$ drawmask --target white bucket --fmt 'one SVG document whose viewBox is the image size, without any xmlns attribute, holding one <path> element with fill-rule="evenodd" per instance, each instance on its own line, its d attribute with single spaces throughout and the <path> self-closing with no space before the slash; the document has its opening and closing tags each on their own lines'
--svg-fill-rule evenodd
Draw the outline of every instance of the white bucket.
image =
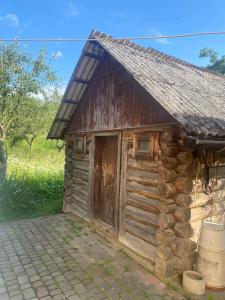
<svg viewBox="0 0 225 300">
<path fill-rule="evenodd" d="M 198 253 L 199 255 L 197 261 L 197 271 L 201 273 L 204 277 L 206 281 L 206 286 L 210 288 L 217 289 L 225 289 L 225 229 L 223 224 L 219 224 L 207 222 L 203 222 L 198 243 L 199 247 L 198 248 Z"/>
<path fill-rule="evenodd" d="M 204 295 L 205 291 L 205 280 L 204 280 L 202 275 L 199 273 L 192 271 L 187 271 L 183 272 L 183 285 L 184 289 L 190 293 L 198 296 L 203 295 Z"/>
</svg>

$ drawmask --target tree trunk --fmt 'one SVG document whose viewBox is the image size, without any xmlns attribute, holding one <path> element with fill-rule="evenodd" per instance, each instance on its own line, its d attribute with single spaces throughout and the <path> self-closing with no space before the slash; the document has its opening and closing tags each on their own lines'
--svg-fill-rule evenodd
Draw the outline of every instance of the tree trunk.
<svg viewBox="0 0 225 300">
<path fill-rule="evenodd" d="M 4 147 L 4 141 L 0 139 L 0 182 L 5 180 L 6 176 L 7 164 L 7 157 Z"/>
</svg>

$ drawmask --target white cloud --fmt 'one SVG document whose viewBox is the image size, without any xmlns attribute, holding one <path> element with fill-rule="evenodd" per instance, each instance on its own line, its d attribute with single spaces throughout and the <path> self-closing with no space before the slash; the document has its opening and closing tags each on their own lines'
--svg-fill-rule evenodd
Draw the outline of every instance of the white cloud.
<svg viewBox="0 0 225 300">
<path fill-rule="evenodd" d="M 169 43 L 170 45 L 170 41 L 166 38 L 161 38 L 163 39 L 157 38 L 159 39 L 155 39 L 156 41 L 162 44 L 168 45 Z M 152 29 L 151 32 L 154 36 L 162 36 L 165 35 L 161 33 L 155 29 Z"/>
<path fill-rule="evenodd" d="M 10 26 L 19 27 L 20 23 L 18 16 L 15 14 L 10 13 L 3 16 L 0 16 L 0 22 L 8 26 Z"/>
<path fill-rule="evenodd" d="M 52 58 L 57 59 L 63 57 L 63 53 L 59 50 L 55 52 L 51 52 L 53 53 L 51 54 Z"/>
<path fill-rule="evenodd" d="M 67 9 L 66 7 L 65 13 L 67 18 L 72 18 L 79 17 L 80 13 L 78 8 L 76 4 L 75 6 L 75 4 L 71 2 L 67 4 Z"/>
</svg>

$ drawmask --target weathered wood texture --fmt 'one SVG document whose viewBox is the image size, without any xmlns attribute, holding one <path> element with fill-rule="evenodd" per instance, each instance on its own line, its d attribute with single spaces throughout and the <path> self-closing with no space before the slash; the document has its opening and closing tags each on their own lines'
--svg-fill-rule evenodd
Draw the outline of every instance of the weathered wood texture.
<svg viewBox="0 0 225 300">
<path fill-rule="evenodd" d="M 102 136 L 95 138 L 95 163 L 94 167 L 95 171 L 94 178 L 94 191 L 93 204 L 94 218 L 99 219 L 109 225 L 115 227 L 116 202 L 117 180 L 117 174 L 118 142 L 118 136 Z"/>
<path fill-rule="evenodd" d="M 79 215 L 79 216 L 87 218 L 88 216 L 88 199 L 89 177 L 89 155 L 85 154 L 75 153 L 73 145 L 73 141 L 66 144 L 66 156 L 65 171 L 64 204 L 64 211 L 71 211 Z"/>
<path fill-rule="evenodd" d="M 161 164 L 160 160 L 157 161 L 148 159 L 144 156 L 133 157 L 133 150 L 134 133 L 125 133 L 123 135 L 123 157 L 122 161 L 124 165 L 122 170 L 124 178 L 123 177 L 121 188 L 121 197 L 122 205 L 121 203 L 122 216 L 120 226 L 120 241 L 144 257 L 150 259 L 154 264 L 157 244 L 158 244 L 155 237 L 156 231 L 158 227 L 158 219 L 160 211 L 159 207 L 160 205 L 160 195 L 159 188 Z"/>
<path fill-rule="evenodd" d="M 162 153 L 162 165 L 160 191 L 161 195 L 160 202 L 160 214 L 158 220 L 159 228 L 156 233 L 156 239 L 158 243 L 158 246 L 156 250 L 156 259 L 155 270 L 161 277 L 168 277 L 176 273 L 181 273 L 187 269 L 191 269 L 193 265 L 193 254 L 196 244 L 190 239 L 194 233 L 190 223 L 191 212 L 190 207 L 192 200 L 190 195 L 193 187 L 193 174 L 194 162 L 192 150 L 185 145 L 183 132 L 179 132 L 174 130 L 170 130 L 161 134 L 160 145 Z"/>
<path fill-rule="evenodd" d="M 76 109 L 71 121 L 66 131 L 68 132 L 75 131 L 111 130 L 116 128 L 139 127 L 143 125 L 174 122 L 174 119 L 140 86 L 126 70 L 107 55 L 102 60 L 95 73 Z"/>
</svg>

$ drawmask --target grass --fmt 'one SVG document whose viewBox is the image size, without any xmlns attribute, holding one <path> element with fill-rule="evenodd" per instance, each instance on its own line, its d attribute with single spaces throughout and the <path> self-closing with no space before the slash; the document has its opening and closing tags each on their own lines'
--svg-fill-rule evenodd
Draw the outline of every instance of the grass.
<svg viewBox="0 0 225 300">
<path fill-rule="evenodd" d="M 7 177 L 6 181 L 0 184 L 0 222 L 35 217 L 45 215 L 53 214 L 61 212 L 62 206 L 63 179 L 64 156 L 63 152 L 58 152 L 53 141 L 46 141 L 44 137 L 40 137 L 35 142 L 32 152 L 30 153 L 27 145 L 23 142 L 18 143 L 13 147 L 8 149 L 8 158 Z"/>
</svg>

